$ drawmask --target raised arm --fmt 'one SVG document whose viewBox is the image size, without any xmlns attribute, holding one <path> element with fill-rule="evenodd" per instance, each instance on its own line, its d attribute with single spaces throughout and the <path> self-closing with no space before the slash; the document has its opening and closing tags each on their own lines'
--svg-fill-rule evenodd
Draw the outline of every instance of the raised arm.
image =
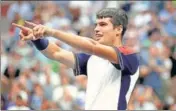
<svg viewBox="0 0 176 111">
<path fill-rule="evenodd" d="M 108 46 L 101 44 L 96 41 L 92 39 L 88 39 L 87 37 L 84 37 L 76 35 L 59 30 L 54 29 L 46 27 L 47 26 L 42 25 L 38 25 L 33 28 L 33 35 L 34 33 L 35 37 L 40 38 L 43 36 L 48 37 L 46 36 L 51 36 L 56 38 L 82 51 L 91 55 L 96 55 L 100 57 L 104 58 L 111 61 L 113 63 L 118 63 L 118 57 L 115 50 L 110 46 Z M 26 22 L 26 23 L 31 25 L 33 23 L 29 22 Z"/>
<path fill-rule="evenodd" d="M 33 34 L 32 28 L 31 30 L 30 28 L 15 24 L 12 24 L 15 26 L 21 29 L 20 34 L 19 33 L 21 40 L 32 40 L 32 41 L 38 50 L 42 52 L 45 56 L 51 59 L 56 60 L 66 65 L 67 67 L 74 68 L 75 62 L 74 54 L 71 52 L 63 49 L 58 46 L 54 43 L 50 42 L 46 39 L 45 38 L 41 39 L 37 39 L 37 41 L 35 37 Z M 34 23 L 33 25 L 35 25 Z"/>
</svg>

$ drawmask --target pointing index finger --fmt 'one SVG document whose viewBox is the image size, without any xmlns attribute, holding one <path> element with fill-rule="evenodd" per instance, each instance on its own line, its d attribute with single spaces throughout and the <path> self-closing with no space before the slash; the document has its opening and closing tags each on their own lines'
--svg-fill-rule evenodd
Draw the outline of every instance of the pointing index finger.
<svg viewBox="0 0 176 111">
<path fill-rule="evenodd" d="M 15 24 L 17 23 L 12 23 L 12 25 L 19 28 L 24 31 L 26 31 L 31 30 L 29 28 L 21 25 Z"/>
</svg>

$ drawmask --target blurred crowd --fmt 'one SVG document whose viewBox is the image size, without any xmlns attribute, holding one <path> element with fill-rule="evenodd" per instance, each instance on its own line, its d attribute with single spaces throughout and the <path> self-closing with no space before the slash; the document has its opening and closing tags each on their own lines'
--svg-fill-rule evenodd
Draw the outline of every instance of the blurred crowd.
<svg viewBox="0 0 176 111">
<path fill-rule="evenodd" d="M 30 41 L 24 42 L 19 40 L 19 29 L 10 25 L 12 22 L 23 25 L 25 20 L 31 21 L 37 24 L 43 24 L 49 27 L 88 37 L 93 37 L 93 31 L 96 14 L 96 12 L 105 7 L 115 7 L 123 9 L 127 12 L 129 19 L 129 25 L 124 37 L 124 44 L 133 48 L 138 52 L 140 63 L 140 76 L 133 93 L 128 106 L 128 110 L 161 110 L 163 109 L 176 110 L 176 90 L 174 85 L 176 84 L 176 6 L 176 1 L 17 1 L 19 2 L 11 1 L 13 2 L 8 2 L 9 6 L 5 17 L 8 21 L 9 27 L 7 33 L 1 31 L 1 102 L 1 109 L 4 110 L 45 110 L 49 109 L 66 110 L 80 110 L 84 109 L 87 77 L 85 76 L 81 76 L 75 77 L 72 70 L 57 61 L 50 60 L 40 53 L 33 45 Z M 52 37 L 48 37 L 49 40 L 54 42 L 59 46 L 67 50 L 75 52 L 79 52 L 80 51 Z"/>
</svg>

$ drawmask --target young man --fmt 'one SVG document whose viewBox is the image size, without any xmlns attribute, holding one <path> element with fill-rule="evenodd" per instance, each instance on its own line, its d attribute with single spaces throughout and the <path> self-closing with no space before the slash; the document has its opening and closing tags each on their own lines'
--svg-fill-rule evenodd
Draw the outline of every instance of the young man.
<svg viewBox="0 0 176 111">
<path fill-rule="evenodd" d="M 37 25 L 30 22 L 25 23 L 29 25 L 34 27 L 31 29 L 27 27 L 22 26 L 15 24 L 13 24 L 21 29 L 20 36 L 22 40 L 32 40 L 36 47 L 45 55 L 50 58 L 58 61 L 68 66 L 69 67 L 74 69 L 76 77 L 78 75 L 84 74 L 88 76 L 88 80 L 86 94 L 86 104 L 85 109 L 88 110 L 94 109 L 93 110 L 99 109 L 100 110 L 123 110 L 127 109 L 127 105 L 130 98 L 131 94 L 139 75 L 139 65 L 136 54 L 131 48 L 122 45 L 122 38 L 126 30 L 128 22 L 127 16 L 125 12 L 121 10 L 113 8 L 105 8 L 97 13 L 97 17 L 96 26 L 94 30 L 95 32 L 95 40 L 68 33 L 58 30 L 52 29 L 42 25 Z M 76 54 L 62 49 L 53 43 L 49 42 L 45 37 L 52 36 L 76 48 L 80 49 L 84 53 Z"/>
</svg>

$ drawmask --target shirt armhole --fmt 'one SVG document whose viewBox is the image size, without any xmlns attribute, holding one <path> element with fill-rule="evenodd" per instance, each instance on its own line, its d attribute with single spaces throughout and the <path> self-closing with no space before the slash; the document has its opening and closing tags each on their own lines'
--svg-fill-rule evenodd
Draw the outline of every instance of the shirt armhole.
<svg viewBox="0 0 176 111">
<path fill-rule="evenodd" d="M 117 58 L 118 58 L 118 62 L 117 60 L 118 63 L 112 63 L 114 67 L 115 67 L 120 70 L 123 70 L 124 69 L 122 57 L 121 53 L 117 47 L 113 47 L 114 51 L 115 50 Z"/>
</svg>

